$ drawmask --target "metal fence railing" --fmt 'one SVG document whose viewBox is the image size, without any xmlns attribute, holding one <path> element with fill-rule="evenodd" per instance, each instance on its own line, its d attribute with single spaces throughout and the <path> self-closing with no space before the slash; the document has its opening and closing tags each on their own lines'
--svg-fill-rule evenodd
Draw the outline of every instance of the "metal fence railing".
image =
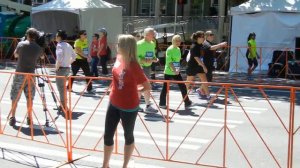
<svg viewBox="0 0 300 168">
<path fill-rule="evenodd" d="M 130 33 L 134 31 L 140 31 L 145 28 L 151 26 L 159 25 L 164 24 L 174 24 L 175 20 L 175 16 L 164 16 L 160 17 L 148 16 L 147 17 L 141 16 L 124 16 L 123 19 L 123 33 Z M 184 21 L 185 24 L 184 29 L 185 33 L 190 34 L 198 30 L 208 30 L 208 29 L 212 30 L 217 31 L 219 26 L 219 20 L 220 18 L 216 16 L 187 16 L 181 17 L 183 16 L 178 16 L 176 20 L 178 21 L 175 23 L 179 23 L 179 27 Z M 167 29 L 167 33 L 174 33 L 174 29 Z M 178 28 L 177 27 L 176 32 L 181 32 L 182 30 Z M 222 17 L 222 19 L 227 19 L 224 17 Z"/>
</svg>

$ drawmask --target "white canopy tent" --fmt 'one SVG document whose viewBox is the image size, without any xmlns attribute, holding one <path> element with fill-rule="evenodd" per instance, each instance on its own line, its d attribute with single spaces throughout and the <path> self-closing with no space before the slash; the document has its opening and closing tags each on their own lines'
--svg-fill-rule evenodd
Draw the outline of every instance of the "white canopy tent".
<svg viewBox="0 0 300 168">
<path fill-rule="evenodd" d="M 108 43 L 116 43 L 117 37 L 122 31 L 122 7 L 111 4 L 101 0 L 55 0 L 37 7 L 33 7 L 31 16 L 32 18 L 32 26 L 38 29 L 48 33 L 56 33 L 57 29 L 62 29 L 67 31 L 68 35 L 75 35 L 78 30 L 86 30 L 89 38 L 100 28 L 106 28 L 108 35 Z"/>
<path fill-rule="evenodd" d="M 239 47 L 244 46 L 239 51 L 238 57 L 245 57 L 247 42 L 247 38 L 250 32 L 256 32 L 256 37 L 257 47 L 275 47 L 279 49 L 290 48 L 294 51 L 296 38 L 300 36 L 300 0 L 249 0 L 249 1 L 240 5 L 236 7 L 231 7 L 230 13 L 232 16 L 231 37 L 231 41 L 232 51 L 235 47 Z M 230 70 L 233 71 L 237 60 L 238 64 L 239 71 L 247 72 L 248 65 L 246 59 L 237 59 L 233 54 L 230 59 Z M 272 57 L 266 50 L 262 50 L 263 62 L 262 66 L 262 70 L 268 70 L 268 65 L 271 61 Z"/>
</svg>

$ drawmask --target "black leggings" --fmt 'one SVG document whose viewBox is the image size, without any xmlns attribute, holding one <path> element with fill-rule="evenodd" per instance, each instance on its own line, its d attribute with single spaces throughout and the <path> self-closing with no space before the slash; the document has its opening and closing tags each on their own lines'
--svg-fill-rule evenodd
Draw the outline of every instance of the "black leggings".
<svg viewBox="0 0 300 168">
<path fill-rule="evenodd" d="M 100 58 L 100 62 L 102 69 L 102 73 L 103 75 L 107 75 L 108 74 L 107 63 L 108 60 L 106 55 L 102 56 L 101 54 Z"/>
<path fill-rule="evenodd" d="M 163 88 L 160 95 L 160 101 L 159 105 L 164 106 L 166 105 L 166 101 L 167 87 L 167 83 L 164 83 L 163 86 Z M 169 75 L 165 74 L 164 77 L 165 80 L 172 80 L 179 81 L 183 81 L 181 74 L 175 75 Z M 187 94 L 187 92 L 186 85 L 183 83 L 178 83 L 178 86 L 184 99 Z M 190 101 L 188 95 L 184 101 L 186 103 L 188 103 Z"/>
<path fill-rule="evenodd" d="M 76 76 L 80 68 L 83 70 L 85 76 L 87 77 L 91 77 L 92 75 L 90 71 L 89 62 L 88 64 L 87 60 L 83 59 L 76 59 L 71 65 L 72 72 L 72 76 Z M 87 83 L 89 83 L 89 86 L 88 84 L 87 91 L 92 90 L 92 82 L 90 82 L 90 84 L 89 81 L 91 79 L 86 79 L 86 83 Z M 71 85 L 70 83 L 71 89 L 74 81 L 74 78 L 71 78 Z"/>
<path fill-rule="evenodd" d="M 258 63 L 257 58 L 252 58 L 254 59 L 247 58 L 248 62 L 249 68 L 252 68 L 254 66 L 253 70 L 254 69 L 258 66 Z"/>
<path fill-rule="evenodd" d="M 105 127 L 104 140 L 104 144 L 107 146 L 112 146 L 114 143 L 113 136 L 114 138 L 115 131 L 120 120 L 121 119 L 124 132 L 125 142 L 126 145 L 132 145 L 130 144 L 134 143 L 134 137 L 133 133 L 135 125 L 136 118 L 137 116 L 137 112 L 126 112 L 119 109 L 110 104 L 108 107 L 105 122 Z"/>
</svg>

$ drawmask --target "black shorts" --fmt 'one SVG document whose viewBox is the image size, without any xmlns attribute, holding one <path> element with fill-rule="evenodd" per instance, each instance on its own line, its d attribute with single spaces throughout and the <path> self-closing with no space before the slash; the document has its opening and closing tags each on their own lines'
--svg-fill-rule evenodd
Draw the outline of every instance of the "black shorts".
<svg viewBox="0 0 300 168">
<path fill-rule="evenodd" d="M 257 58 L 252 59 L 246 58 L 248 59 L 248 63 L 249 67 L 252 67 L 254 65 L 255 66 L 259 65 L 258 64 Z"/>
<path fill-rule="evenodd" d="M 187 77 L 188 76 L 195 76 L 200 73 L 204 73 L 204 72 L 203 68 L 199 66 L 195 67 L 190 67 L 188 66 L 186 70 Z"/>
</svg>

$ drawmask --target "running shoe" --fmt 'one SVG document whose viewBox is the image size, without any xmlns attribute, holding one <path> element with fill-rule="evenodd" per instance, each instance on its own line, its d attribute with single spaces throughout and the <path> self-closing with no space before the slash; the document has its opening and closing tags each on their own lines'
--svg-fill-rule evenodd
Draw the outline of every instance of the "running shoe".
<svg viewBox="0 0 300 168">
<path fill-rule="evenodd" d="M 210 103 L 214 104 L 213 103 L 217 98 L 217 96 L 207 96 L 207 98 L 206 99 L 208 104 Z"/>
<path fill-rule="evenodd" d="M 144 109 L 139 106 L 138 108 L 138 112 L 144 112 Z"/>
<path fill-rule="evenodd" d="M 149 106 L 145 108 L 144 112 L 147 113 L 157 113 L 158 111 L 159 110 L 155 109 L 150 105 Z"/>
<path fill-rule="evenodd" d="M 10 117 L 9 122 L 10 127 L 11 126 L 15 126 L 16 122 L 16 121 L 15 117 Z"/>
<path fill-rule="evenodd" d="M 163 109 L 167 109 L 167 106 L 165 105 L 159 105 L 159 107 Z"/>
<path fill-rule="evenodd" d="M 197 90 L 196 88 L 196 93 L 198 94 L 199 98 L 204 99 L 206 99 L 207 96 L 205 94 L 203 90 L 198 88 Z"/>
<path fill-rule="evenodd" d="M 190 99 L 189 101 L 185 103 L 185 108 L 187 108 L 191 106 L 192 106 L 192 101 Z"/>
</svg>

